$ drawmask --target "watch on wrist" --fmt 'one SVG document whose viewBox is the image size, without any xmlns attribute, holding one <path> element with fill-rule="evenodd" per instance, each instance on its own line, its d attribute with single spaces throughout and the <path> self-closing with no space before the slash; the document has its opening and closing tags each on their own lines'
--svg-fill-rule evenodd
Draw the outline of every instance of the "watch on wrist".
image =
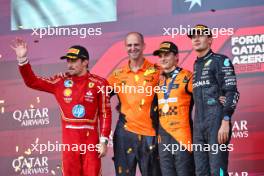
<svg viewBox="0 0 264 176">
<path fill-rule="evenodd" d="M 230 121 L 231 118 L 230 117 L 226 115 L 227 116 L 224 116 L 223 120 L 228 121 Z"/>
<path fill-rule="evenodd" d="M 28 63 L 28 61 L 27 57 L 22 57 L 24 58 L 17 58 L 18 62 L 18 65 L 21 66 L 22 66 Z"/>
<path fill-rule="evenodd" d="M 108 143 L 108 139 L 105 137 L 101 137 L 100 139 L 100 143 L 103 143 L 107 145 Z"/>
</svg>

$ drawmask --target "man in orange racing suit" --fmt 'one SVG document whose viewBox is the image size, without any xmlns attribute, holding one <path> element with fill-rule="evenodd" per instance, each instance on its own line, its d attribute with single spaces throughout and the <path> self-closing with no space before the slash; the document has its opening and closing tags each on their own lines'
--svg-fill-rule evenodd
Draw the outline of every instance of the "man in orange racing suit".
<svg viewBox="0 0 264 176">
<path fill-rule="evenodd" d="M 149 62 L 143 55 L 143 53 L 145 46 L 143 35 L 137 32 L 130 32 L 125 39 L 125 47 L 128 54 L 129 60 L 128 64 L 126 66 L 116 69 L 108 78 L 109 83 L 115 90 L 120 102 L 120 114 L 114 134 L 114 161 L 116 173 L 117 176 L 132 176 L 136 175 L 136 166 L 138 165 L 142 176 L 156 176 L 160 175 L 156 131 L 153 125 L 153 118 L 151 109 L 154 98 L 154 87 L 157 86 L 160 72 L 155 65 Z"/>
<path fill-rule="evenodd" d="M 108 138 L 111 130 L 111 111 L 109 97 L 105 90 L 101 90 L 108 85 L 106 80 L 90 73 L 87 70 L 89 59 L 89 55 L 86 49 L 81 46 L 72 46 L 68 51 L 66 56 L 61 57 L 61 59 L 67 59 L 68 72 L 66 74 L 62 74 L 49 78 L 45 78 L 37 77 L 32 70 L 27 57 L 27 45 L 22 39 L 16 39 L 12 47 L 16 53 L 20 72 L 26 85 L 31 88 L 54 94 L 60 107 L 61 112 L 62 130 L 62 138 L 63 144 L 71 145 L 69 147 L 86 145 L 87 151 L 81 154 L 80 150 L 71 151 L 71 148 L 63 151 L 63 176 L 96 176 L 100 175 L 101 169 L 101 164 L 100 157 L 102 157 L 106 154 Z M 98 134 L 98 119 L 100 122 L 100 134 Z"/>
<path fill-rule="evenodd" d="M 159 152 L 162 175 L 171 176 L 194 176 L 194 160 L 192 150 L 188 145 L 192 144 L 192 126 L 191 111 L 193 106 L 192 95 L 192 74 L 190 71 L 177 67 L 178 61 L 178 48 L 174 43 L 166 41 L 160 44 L 160 48 L 152 53 L 153 55 L 158 56 L 160 65 L 163 70 L 164 79 L 161 79 L 159 83 L 161 90 L 158 94 L 159 123 Z"/>
</svg>

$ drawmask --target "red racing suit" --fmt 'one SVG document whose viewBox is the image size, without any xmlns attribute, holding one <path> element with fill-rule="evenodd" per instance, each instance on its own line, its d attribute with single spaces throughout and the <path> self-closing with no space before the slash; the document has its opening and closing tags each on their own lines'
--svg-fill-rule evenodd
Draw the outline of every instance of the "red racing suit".
<svg viewBox="0 0 264 176">
<path fill-rule="evenodd" d="M 67 149 L 63 152 L 63 176 L 97 176 L 101 174 L 101 162 L 99 157 L 98 159 L 98 149 L 96 145 L 99 143 L 99 135 L 102 138 L 108 138 L 111 130 L 111 110 L 109 97 L 105 91 L 108 84 L 106 80 L 89 72 L 83 76 L 78 77 L 76 76 L 70 76 L 66 74 L 59 74 L 49 78 L 45 78 L 37 77 L 32 70 L 30 64 L 28 63 L 18 67 L 26 85 L 31 88 L 47 92 L 54 94 L 59 105 L 60 106 L 62 126 L 62 140 L 64 144 L 72 146 L 75 145 L 86 145 L 87 150 L 85 152 L 78 150 L 71 151 Z M 100 123 L 100 128 L 98 131 L 98 119 Z M 90 146 L 88 151 L 88 145 Z M 99 130 L 100 134 L 98 134 Z"/>
</svg>

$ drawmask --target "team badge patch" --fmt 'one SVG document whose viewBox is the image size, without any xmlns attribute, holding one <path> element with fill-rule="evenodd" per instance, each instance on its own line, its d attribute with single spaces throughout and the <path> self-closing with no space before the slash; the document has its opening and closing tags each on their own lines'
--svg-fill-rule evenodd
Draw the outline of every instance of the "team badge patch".
<svg viewBox="0 0 264 176">
<path fill-rule="evenodd" d="M 89 82 L 88 85 L 89 88 L 93 88 L 94 87 L 94 83 L 93 82 Z"/>
<path fill-rule="evenodd" d="M 228 67 L 229 65 L 230 67 L 230 63 L 229 59 L 226 58 L 224 61 L 224 66 Z"/>
<path fill-rule="evenodd" d="M 71 80 L 65 80 L 64 82 L 64 86 L 68 88 L 72 87 L 73 85 L 73 81 Z"/>
<path fill-rule="evenodd" d="M 77 104 L 79 105 L 75 105 L 72 110 L 72 112 L 73 116 L 77 118 L 81 118 L 85 116 L 85 109 L 83 105 Z"/>
<path fill-rule="evenodd" d="M 215 105 L 217 102 L 214 98 L 210 98 L 207 100 L 207 104 L 210 105 Z"/>
<path fill-rule="evenodd" d="M 147 76 L 156 72 L 156 69 L 154 67 L 150 67 L 152 68 L 148 68 L 144 73 L 144 76 Z"/>
<path fill-rule="evenodd" d="M 68 88 L 66 88 L 63 93 L 64 95 L 64 96 L 68 97 L 72 95 L 72 90 Z"/>
</svg>

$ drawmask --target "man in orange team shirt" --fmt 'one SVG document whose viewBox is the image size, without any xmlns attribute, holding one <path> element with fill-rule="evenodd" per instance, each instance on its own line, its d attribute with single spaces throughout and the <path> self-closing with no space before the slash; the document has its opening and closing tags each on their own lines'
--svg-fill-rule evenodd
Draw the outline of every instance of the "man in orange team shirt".
<svg viewBox="0 0 264 176">
<path fill-rule="evenodd" d="M 125 47 L 128 54 L 129 60 L 128 64 L 125 66 L 117 69 L 112 73 L 108 79 L 110 85 L 114 88 L 130 88 L 118 92 L 114 91 L 117 95 L 120 102 L 119 107 L 120 114 L 114 134 L 114 161 L 116 173 L 117 176 L 126 175 L 132 176 L 136 174 L 136 167 L 138 162 L 140 171 L 143 176 L 161 175 L 160 172 L 158 156 L 156 131 L 154 125 L 154 112 L 157 108 L 154 109 L 153 101 L 155 97 L 154 91 L 154 87 L 157 86 L 160 72 L 156 65 L 149 62 L 143 55 L 143 53 L 145 46 L 143 35 L 137 32 L 131 32 L 126 35 L 125 42 Z M 145 91 L 140 91 L 139 88 L 143 88 Z"/>
</svg>

